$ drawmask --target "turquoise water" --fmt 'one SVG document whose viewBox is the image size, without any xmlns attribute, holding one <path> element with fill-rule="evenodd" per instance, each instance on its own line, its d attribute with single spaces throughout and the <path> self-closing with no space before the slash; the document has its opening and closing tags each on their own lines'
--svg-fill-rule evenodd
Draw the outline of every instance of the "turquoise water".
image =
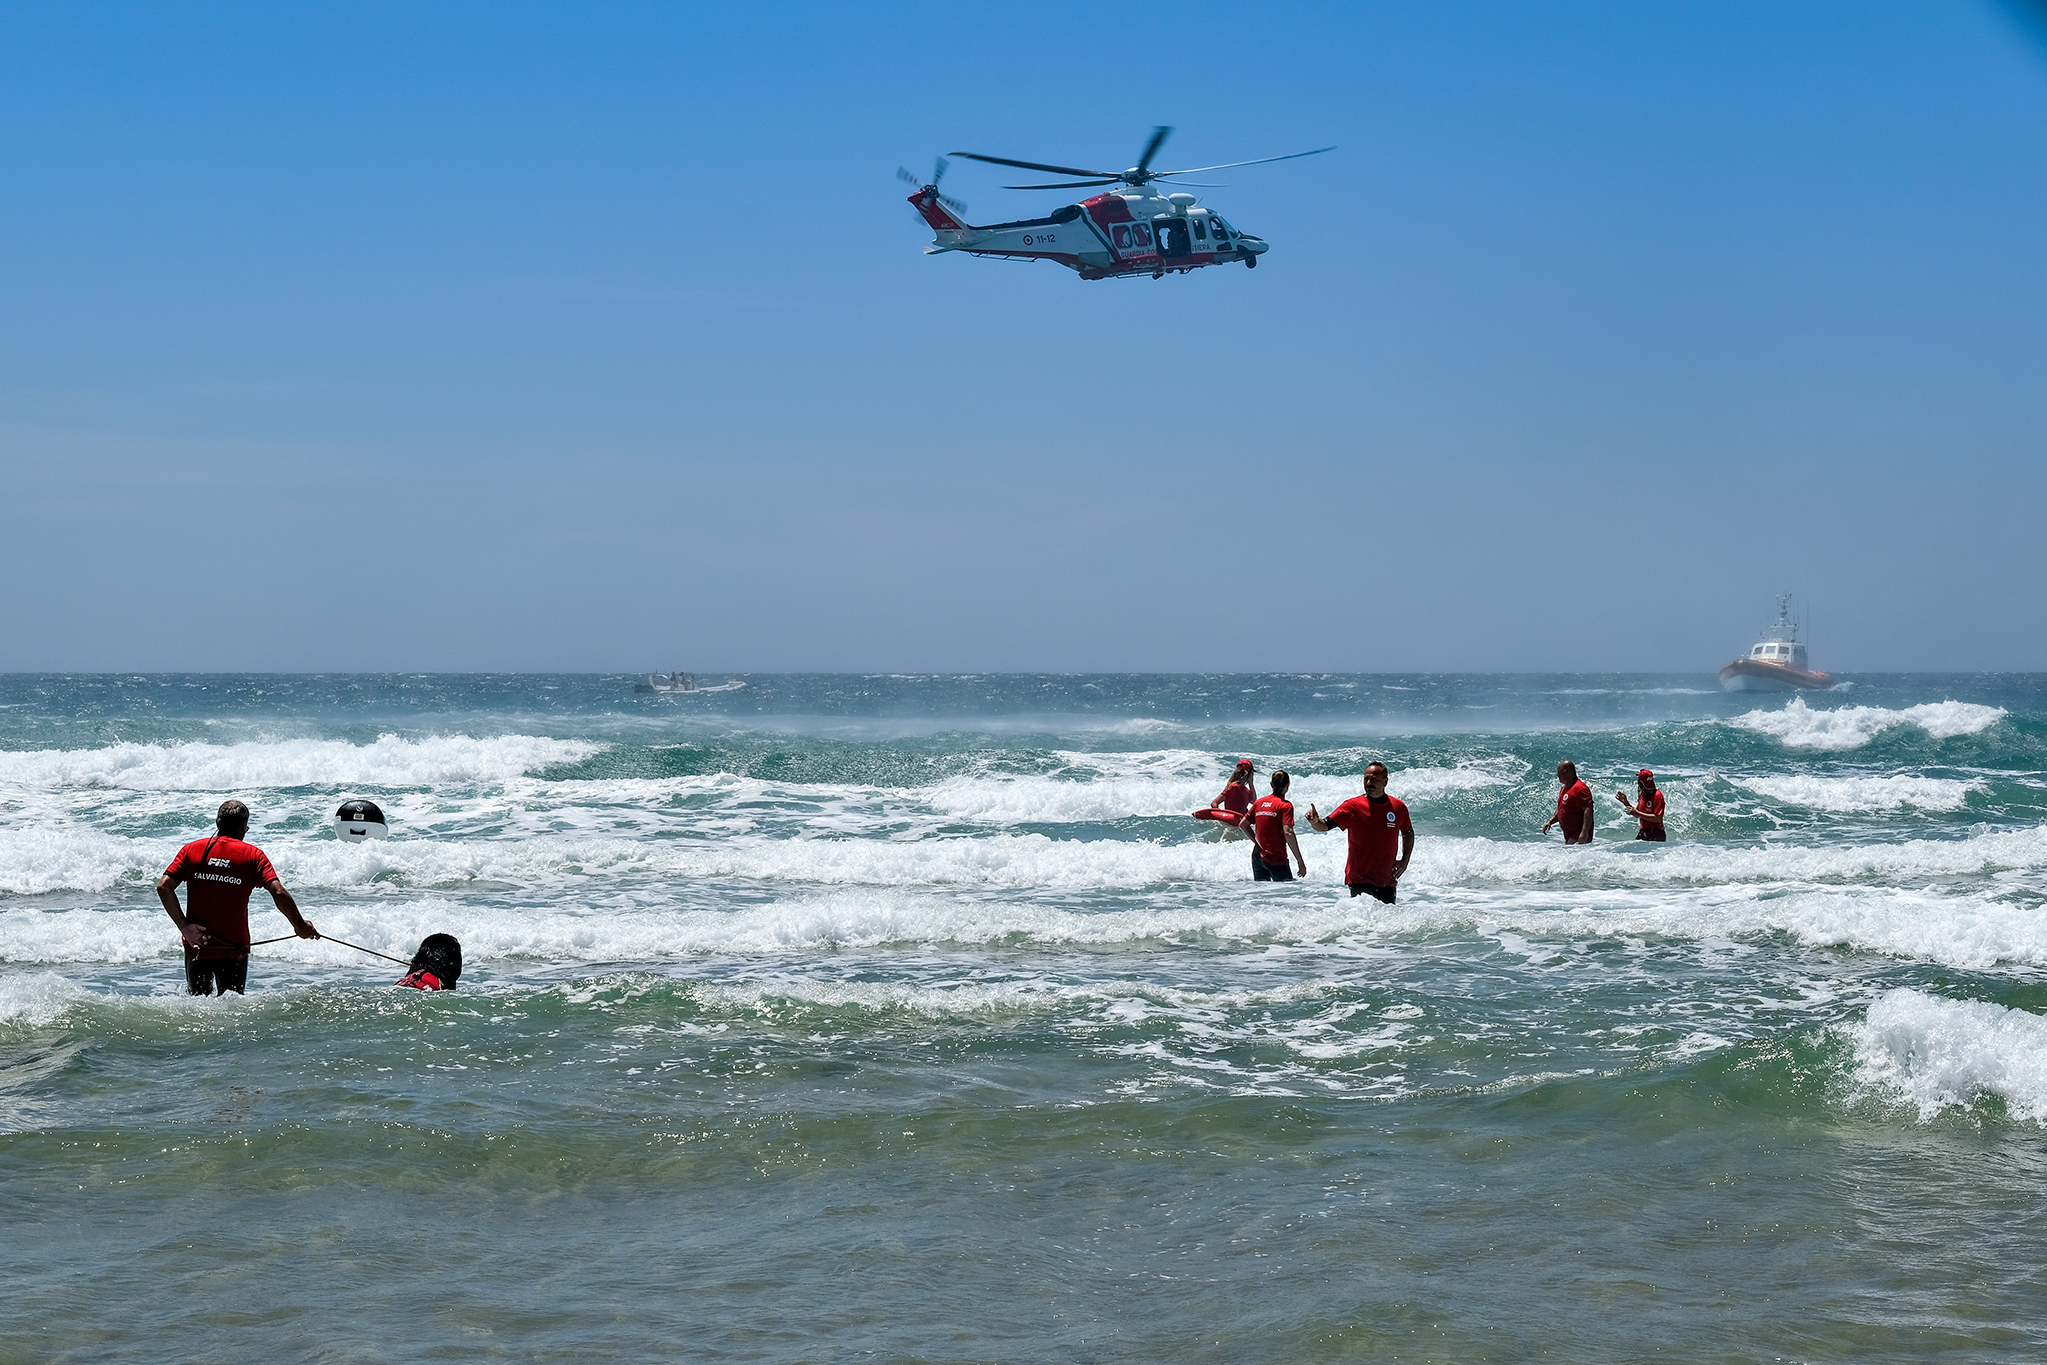
<svg viewBox="0 0 2047 1365">
<path fill-rule="evenodd" d="M 1883 675 L 1804 699 L 1720 695 L 1709 676 L 757 677 L 716 696 L 635 696 L 629 676 L 6 677 L 0 683 L 1 1359 L 1319 1361 L 2038 1359 L 2046 1345 L 2047 1142 L 2047 677 Z M 399 968 L 327 942 L 257 947 L 247 998 L 189 1000 L 153 878 L 227 795 L 253 806 L 252 834 L 323 931 L 404 958 L 429 931 L 460 937 L 469 963 L 456 993 L 390 991 Z M 1244 848 L 1191 819 L 1239 756 L 1291 769 L 1297 806 L 1353 796 L 1363 761 L 1384 758 L 1419 836 L 1397 908 L 1345 896 L 1340 836 L 1303 833 L 1305 883 L 1253 885 Z M 1603 796 L 1598 844 L 1573 850 L 1539 834 L 1566 756 Z M 1639 845 L 1610 794 L 1648 764 L 1669 793 L 1670 845 Z M 349 796 L 384 806 L 392 838 L 344 844 L 326 822 Z M 286 931 L 259 894 L 257 938 Z"/>
</svg>

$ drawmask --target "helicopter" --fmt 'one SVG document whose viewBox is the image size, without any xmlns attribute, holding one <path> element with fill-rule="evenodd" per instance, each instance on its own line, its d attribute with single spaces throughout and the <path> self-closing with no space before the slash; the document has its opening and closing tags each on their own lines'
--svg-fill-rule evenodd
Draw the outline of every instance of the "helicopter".
<svg viewBox="0 0 2047 1365">
<path fill-rule="evenodd" d="M 1153 278 L 1236 261 L 1254 269 L 1270 243 L 1243 232 L 1184 192 L 1159 193 L 1154 184 L 1174 185 L 1171 177 L 1303 157 L 1335 150 L 1334 146 L 1283 156 L 1173 171 L 1151 171 L 1150 165 L 1173 127 L 1157 126 L 1136 166 L 1120 172 L 1087 170 L 963 152 L 948 155 L 1004 166 L 1089 178 L 1001 188 L 1035 190 L 1114 185 L 1118 188 L 1057 209 L 1048 216 L 976 227 L 963 221 L 966 205 L 937 191 L 949 164 L 939 156 L 929 183 L 900 168 L 897 177 L 918 187 L 907 199 L 937 235 L 924 254 L 956 252 L 1013 259 L 1050 260 L 1074 270 L 1085 280 L 1149 275 Z"/>
</svg>

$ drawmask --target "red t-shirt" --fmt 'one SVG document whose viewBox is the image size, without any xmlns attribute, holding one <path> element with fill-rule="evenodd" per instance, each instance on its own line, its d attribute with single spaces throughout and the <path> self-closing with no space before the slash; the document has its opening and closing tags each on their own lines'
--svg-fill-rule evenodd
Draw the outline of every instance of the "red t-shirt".
<svg viewBox="0 0 2047 1365">
<path fill-rule="evenodd" d="M 1230 822 L 1242 827 L 1243 817 L 1253 804 L 1255 793 L 1249 784 L 1231 783 L 1219 794 L 1214 804 L 1233 813 L 1237 818 Z"/>
<path fill-rule="evenodd" d="M 1346 884 L 1392 887 L 1397 883 L 1393 870 L 1398 858 L 1399 834 L 1412 828 L 1408 810 L 1403 802 L 1390 796 L 1375 804 L 1361 794 L 1344 802 L 1329 814 L 1326 822 L 1347 831 L 1348 855 L 1344 877 Z"/>
<path fill-rule="evenodd" d="M 1557 818 L 1562 827 L 1566 843 L 1590 842 L 1590 835 L 1580 838 L 1585 826 L 1585 815 L 1594 807 L 1594 799 L 1588 785 L 1581 778 L 1561 792 L 1557 807 Z"/>
<path fill-rule="evenodd" d="M 187 944 L 185 950 L 189 957 L 205 960 L 229 959 L 248 956 L 250 938 L 247 909 L 252 891 L 278 877 L 267 855 L 254 845 L 230 837 L 216 836 L 193 841 L 182 848 L 164 872 L 174 883 L 187 885 L 186 918 L 204 927 L 212 940 L 206 947 L 195 949 Z"/>
<path fill-rule="evenodd" d="M 1285 866 L 1289 860 L 1284 834 L 1295 826 L 1292 804 L 1277 795 L 1268 795 L 1257 800 L 1251 808 L 1255 830 L 1255 837 L 1260 854 L 1268 865 Z"/>
<path fill-rule="evenodd" d="M 1660 789 L 1655 789 L 1646 794 L 1639 794 L 1635 806 L 1640 813 L 1661 817 L 1665 812 L 1665 798 Z M 1642 821 L 1637 836 L 1638 840 L 1666 841 L 1666 833 L 1662 821 Z"/>
</svg>

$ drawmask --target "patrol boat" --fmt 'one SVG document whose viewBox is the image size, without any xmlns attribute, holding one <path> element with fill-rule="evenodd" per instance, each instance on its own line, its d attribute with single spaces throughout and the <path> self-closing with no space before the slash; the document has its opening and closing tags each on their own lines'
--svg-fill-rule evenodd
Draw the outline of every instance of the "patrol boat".
<svg viewBox="0 0 2047 1365">
<path fill-rule="evenodd" d="M 681 672 L 666 674 L 649 674 L 647 682 L 635 684 L 635 692 L 640 694 L 657 693 L 710 693 L 736 690 L 745 687 L 744 681 L 733 680 L 714 686 L 699 686 L 694 674 Z"/>
<path fill-rule="evenodd" d="M 1806 645 L 1796 639 L 1797 625 L 1788 615 L 1789 594 L 1780 595 L 1777 620 L 1760 641 L 1753 645 L 1747 656 L 1734 660 L 1719 671 L 1721 688 L 1726 691 L 1767 692 L 1830 688 L 1834 681 L 1828 673 L 1809 670 Z"/>
</svg>

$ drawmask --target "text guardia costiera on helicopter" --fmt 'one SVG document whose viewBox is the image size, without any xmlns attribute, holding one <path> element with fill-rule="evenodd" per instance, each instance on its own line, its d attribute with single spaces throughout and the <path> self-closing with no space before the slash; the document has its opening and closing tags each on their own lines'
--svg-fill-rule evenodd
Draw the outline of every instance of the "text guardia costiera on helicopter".
<svg viewBox="0 0 2047 1365">
<path fill-rule="evenodd" d="M 1154 185 L 1205 184 L 1173 181 L 1171 177 L 1290 159 L 1332 151 L 1332 147 L 1274 157 L 1171 171 L 1151 171 L 1150 164 L 1172 129 L 1162 125 L 1154 131 L 1137 165 L 1121 172 L 1097 171 L 962 152 L 949 154 L 999 165 L 1088 178 L 1041 184 L 1003 186 L 1007 189 L 1037 190 L 1114 185 L 1118 188 L 1060 208 L 1046 217 L 979 226 L 962 221 L 967 206 L 937 191 L 949 163 L 939 157 L 930 182 L 922 183 L 905 168 L 898 176 L 918 187 L 908 200 L 936 233 L 925 254 L 953 252 L 1027 260 L 1049 260 L 1073 269 L 1085 280 L 1185 272 L 1205 266 L 1237 262 L 1253 268 L 1270 246 L 1264 239 L 1242 232 L 1186 192 L 1161 193 Z"/>
</svg>

